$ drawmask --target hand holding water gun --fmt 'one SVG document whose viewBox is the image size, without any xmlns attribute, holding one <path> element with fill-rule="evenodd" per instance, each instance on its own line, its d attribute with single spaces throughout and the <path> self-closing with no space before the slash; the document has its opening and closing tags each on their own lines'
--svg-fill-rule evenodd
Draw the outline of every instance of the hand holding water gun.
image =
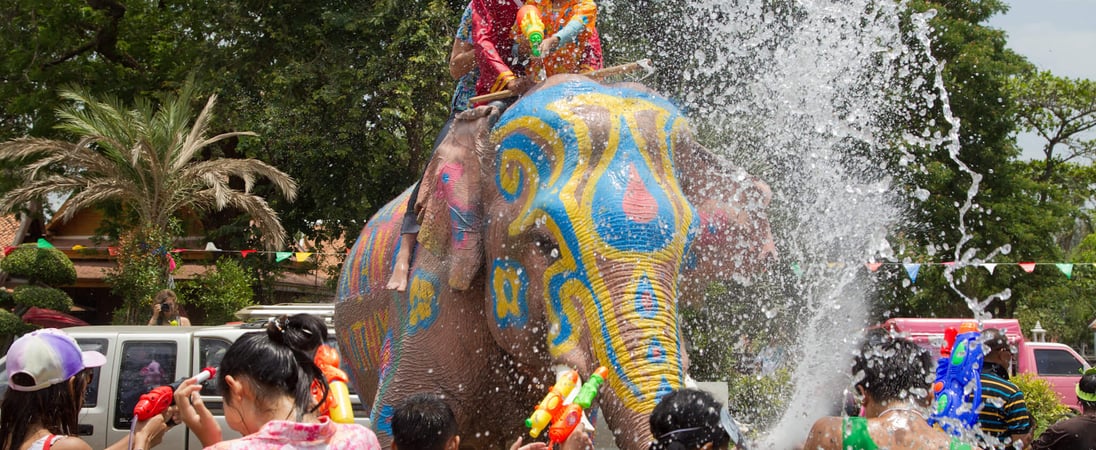
<svg viewBox="0 0 1096 450">
<path fill-rule="evenodd" d="M 531 416 L 525 420 L 525 425 L 530 429 L 529 436 L 537 438 L 544 429 L 561 415 L 564 409 L 564 401 L 571 393 L 579 382 L 579 374 L 573 370 L 567 370 L 559 373 L 556 382 L 544 399 L 540 402 Z"/>
<path fill-rule="evenodd" d="M 143 421 L 163 412 L 170 406 L 174 404 L 174 393 L 186 379 L 168 385 L 160 386 L 153 389 L 140 397 L 134 408 L 134 414 L 138 421 Z M 216 373 L 216 368 L 211 367 L 207 367 L 193 377 L 196 384 L 200 384 L 209 379 Z"/>
<path fill-rule="evenodd" d="M 553 422 L 549 430 L 550 443 L 564 443 L 580 423 L 584 423 L 592 429 L 585 417 L 584 411 L 589 409 L 599 390 L 608 375 L 607 367 L 602 366 L 597 368 L 587 381 L 580 389 L 573 402 L 566 405 L 559 417 Z"/>
<path fill-rule="evenodd" d="M 541 57 L 540 45 L 544 38 L 544 25 L 540 18 L 540 13 L 538 8 L 532 4 L 527 4 L 518 9 L 516 26 L 521 33 L 529 42 L 532 56 L 537 57 Z"/>
<path fill-rule="evenodd" d="M 321 407 L 321 412 L 326 412 L 334 422 L 350 424 L 355 422 L 348 387 L 348 376 L 339 366 L 340 358 L 337 350 L 327 345 L 321 345 L 316 351 L 314 358 L 315 364 L 321 369 L 329 385 L 329 394 L 326 399 L 325 405 Z M 318 403 L 322 400 L 322 390 L 319 391 L 320 397 L 315 399 Z M 316 395 L 315 389 L 312 394 Z"/>
<path fill-rule="evenodd" d="M 933 390 L 936 396 L 934 409 L 928 421 L 932 425 L 939 425 L 946 431 L 954 435 L 959 435 L 963 429 L 969 429 L 979 421 L 977 411 L 981 405 L 981 393 L 980 374 L 984 359 L 978 328 L 976 322 L 964 322 L 958 330 L 949 327 L 945 332 L 945 344 L 941 349 L 941 357 L 938 362 Z"/>
</svg>

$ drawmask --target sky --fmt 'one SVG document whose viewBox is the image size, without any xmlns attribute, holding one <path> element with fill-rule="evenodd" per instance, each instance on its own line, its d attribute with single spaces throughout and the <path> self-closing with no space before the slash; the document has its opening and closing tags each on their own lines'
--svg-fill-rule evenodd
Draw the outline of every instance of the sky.
<svg viewBox="0 0 1096 450">
<path fill-rule="evenodd" d="M 1011 7 L 1007 13 L 990 18 L 988 25 L 1006 31 L 1009 48 L 1024 56 L 1041 70 L 1050 70 L 1055 76 L 1096 80 L 1096 0 L 1004 0 Z M 1022 135 L 1017 139 L 1025 158 L 1041 157 L 1040 141 L 1035 135 Z"/>
</svg>

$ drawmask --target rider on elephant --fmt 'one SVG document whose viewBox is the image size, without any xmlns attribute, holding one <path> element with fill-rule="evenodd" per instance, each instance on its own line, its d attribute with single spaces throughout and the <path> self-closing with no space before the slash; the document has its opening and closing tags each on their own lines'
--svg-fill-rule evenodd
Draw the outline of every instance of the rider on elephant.
<svg viewBox="0 0 1096 450">
<path fill-rule="evenodd" d="M 460 77 L 452 106 L 452 113 L 434 142 L 434 150 L 448 132 L 455 114 L 468 108 L 469 104 L 456 102 L 468 78 L 472 77 L 476 95 L 482 95 L 496 90 L 491 80 L 505 79 L 504 86 L 516 93 L 522 93 L 530 87 L 535 77 L 516 78 L 505 61 L 517 59 L 518 55 L 501 58 L 498 49 L 513 49 L 516 23 L 518 6 L 516 1 L 486 0 L 472 0 L 462 18 L 450 57 L 450 71 L 454 78 Z M 597 7 L 593 0 L 545 0 L 538 10 L 550 36 L 540 44 L 540 54 L 544 57 L 533 60 L 532 65 L 539 72 L 542 67 L 547 76 L 564 73 L 577 73 L 600 69 L 602 65 L 602 52 L 596 26 Z M 395 266 L 386 288 L 402 292 L 406 290 L 408 272 L 418 230 L 416 203 L 419 190 L 417 184 L 410 197 L 401 229 L 401 243 Z M 474 61 L 479 66 L 474 69 L 465 65 L 468 51 L 474 52 Z M 539 0 L 527 0 L 525 4 L 537 4 Z M 471 39 L 468 34 L 469 19 L 471 19 Z"/>
</svg>

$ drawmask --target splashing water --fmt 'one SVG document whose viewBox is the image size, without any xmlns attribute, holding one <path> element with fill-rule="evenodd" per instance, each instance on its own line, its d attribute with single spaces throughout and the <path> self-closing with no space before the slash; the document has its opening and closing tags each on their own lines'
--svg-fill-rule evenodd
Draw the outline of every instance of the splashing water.
<svg viewBox="0 0 1096 450">
<path fill-rule="evenodd" d="M 682 35 L 660 41 L 678 44 L 647 51 L 649 57 L 677 60 L 681 87 L 675 95 L 713 150 L 768 182 L 775 193 L 770 213 L 783 265 L 797 264 L 787 299 L 766 298 L 763 305 L 768 311 L 785 305 L 802 311 L 797 332 L 793 386 L 785 413 L 765 434 L 761 448 L 790 448 L 801 442 L 816 418 L 837 413 L 836 396 L 850 383 L 849 362 L 859 332 L 866 326 L 868 311 L 863 261 L 895 258 L 885 237 L 902 217 L 901 200 L 883 166 L 893 158 L 910 170 L 920 170 L 911 148 L 946 148 L 957 167 L 972 180 L 965 201 L 959 206 L 961 241 L 953 246 L 955 265 L 946 269 L 945 278 L 980 318 L 991 298 L 1009 296 L 1007 291 L 982 301 L 959 292 L 952 272 L 979 261 L 978 250 L 966 247 L 970 238 L 963 221 L 973 202 L 981 177 L 959 159 L 959 121 L 952 115 L 941 75 L 942 65 L 931 55 L 928 22 L 933 13 L 911 13 L 904 2 L 859 0 L 764 1 L 685 0 L 675 17 L 636 18 L 640 21 L 676 20 L 673 29 Z M 947 133 L 922 130 L 895 130 L 894 124 L 915 122 L 908 119 L 940 114 L 946 122 Z M 607 11 L 636 8 L 631 2 L 609 1 Z M 912 197 L 924 201 L 932 194 L 920 188 Z M 986 260 L 1009 250 L 1005 247 L 989 253 Z M 613 46 L 611 32 L 605 45 Z"/>
</svg>

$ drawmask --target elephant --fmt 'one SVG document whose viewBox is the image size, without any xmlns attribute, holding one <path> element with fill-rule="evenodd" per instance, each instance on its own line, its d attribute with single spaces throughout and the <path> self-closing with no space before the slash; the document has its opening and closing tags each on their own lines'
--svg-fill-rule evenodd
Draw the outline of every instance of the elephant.
<svg viewBox="0 0 1096 450">
<path fill-rule="evenodd" d="M 600 365 L 610 370 L 595 406 L 613 431 L 618 448 L 645 448 L 650 440 L 647 417 L 659 398 L 686 383 L 687 359 L 678 318 L 678 302 L 699 293 L 699 278 L 728 277 L 760 271 L 775 252 L 766 211 L 772 194 L 765 183 L 700 147 L 685 116 L 668 100 L 638 83 L 603 84 L 579 75 L 557 75 L 542 83 L 503 112 L 491 105 L 460 113 L 427 166 L 414 207 L 421 226 L 405 293 L 384 289 L 399 247 L 400 224 L 411 188 L 379 210 L 365 225 L 344 266 L 337 287 L 334 321 L 340 346 L 361 399 L 371 402 L 372 425 L 385 446 L 390 445 L 392 411 L 406 397 L 425 390 L 443 395 L 457 415 L 462 448 L 503 448 L 524 432 L 523 422 L 555 381 L 555 370 L 564 366 L 578 371 L 584 381 Z"/>
</svg>

